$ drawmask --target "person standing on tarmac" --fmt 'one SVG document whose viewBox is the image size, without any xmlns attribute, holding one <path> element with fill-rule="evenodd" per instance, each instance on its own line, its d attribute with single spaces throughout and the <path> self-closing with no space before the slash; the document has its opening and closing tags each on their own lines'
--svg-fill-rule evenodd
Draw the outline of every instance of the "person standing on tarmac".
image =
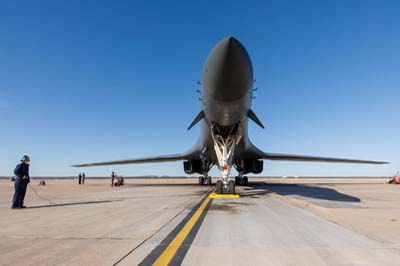
<svg viewBox="0 0 400 266">
<path fill-rule="evenodd" d="M 24 204 L 24 200 L 28 183 L 30 182 L 29 171 L 29 167 L 30 159 L 28 155 L 24 155 L 22 159 L 21 158 L 21 163 L 17 165 L 14 171 L 15 177 L 15 181 L 14 185 L 15 191 L 13 198 L 12 209 L 23 208 L 27 208 Z"/>
<path fill-rule="evenodd" d="M 84 185 L 85 180 L 85 176 L 86 178 L 84 171 L 82 174 L 82 185 Z"/>
<path fill-rule="evenodd" d="M 78 184 L 81 185 L 82 179 L 82 175 L 83 174 L 79 173 L 78 180 Z"/>
<path fill-rule="evenodd" d="M 114 182 L 116 175 L 114 171 L 113 171 L 111 175 L 111 187 L 115 186 L 114 185 Z"/>
</svg>

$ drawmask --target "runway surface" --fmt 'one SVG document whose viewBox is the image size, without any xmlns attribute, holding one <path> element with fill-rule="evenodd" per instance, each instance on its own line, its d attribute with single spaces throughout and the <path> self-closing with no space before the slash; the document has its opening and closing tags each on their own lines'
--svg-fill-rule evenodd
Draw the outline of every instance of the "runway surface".
<svg viewBox="0 0 400 266">
<path fill-rule="evenodd" d="M 239 199 L 212 199 L 207 196 L 213 191 L 210 187 L 196 185 L 196 179 L 128 180 L 126 187 L 110 188 L 106 180 L 88 180 L 84 186 L 78 186 L 74 180 L 49 180 L 47 187 L 38 187 L 35 180 L 32 185 L 42 195 L 55 203 L 50 207 L 46 200 L 35 197 L 33 191 L 28 191 L 26 204 L 31 207 L 23 210 L 11 210 L 12 183 L 0 180 L 0 265 L 167 265 L 261 265 L 399 265 L 400 257 L 400 186 L 386 185 L 382 179 L 261 179 L 257 178 L 246 187 L 238 187 Z"/>
</svg>

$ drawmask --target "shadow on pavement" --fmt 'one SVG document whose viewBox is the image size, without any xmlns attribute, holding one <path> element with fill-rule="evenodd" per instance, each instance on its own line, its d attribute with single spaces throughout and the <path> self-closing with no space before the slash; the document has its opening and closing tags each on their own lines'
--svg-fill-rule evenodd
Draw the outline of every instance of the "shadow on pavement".
<svg viewBox="0 0 400 266">
<path fill-rule="evenodd" d="M 200 186 L 197 182 L 197 180 L 190 183 L 164 183 L 166 182 L 160 183 L 141 184 L 126 184 L 123 186 L 128 187 L 197 187 L 206 187 L 204 188 L 211 187 L 215 187 L 216 183 L 214 182 L 213 181 L 211 185 L 202 185 Z"/>
<path fill-rule="evenodd" d="M 65 206 L 82 205 L 86 205 L 95 204 L 106 203 L 111 202 L 120 201 L 122 200 L 103 200 L 99 201 L 94 201 L 80 202 L 76 202 L 64 203 L 56 204 L 46 205 L 32 206 L 26 208 L 28 209 L 44 208 L 59 207 Z"/>
<path fill-rule="evenodd" d="M 162 183 L 158 183 L 140 184 L 126 184 L 123 186 L 128 187 L 199 187 L 199 185 L 195 182 L 197 181 L 193 181 L 193 183 L 165 183 L 167 182 Z"/>
<path fill-rule="evenodd" d="M 349 195 L 341 193 L 332 188 L 316 186 L 296 184 L 282 184 L 258 182 L 249 182 L 249 188 L 244 188 L 244 192 L 242 196 L 246 197 L 249 196 L 264 195 L 272 192 L 281 195 L 285 196 L 290 195 L 294 195 L 311 198 L 324 200 L 346 202 L 362 202 L 359 198 Z"/>
</svg>

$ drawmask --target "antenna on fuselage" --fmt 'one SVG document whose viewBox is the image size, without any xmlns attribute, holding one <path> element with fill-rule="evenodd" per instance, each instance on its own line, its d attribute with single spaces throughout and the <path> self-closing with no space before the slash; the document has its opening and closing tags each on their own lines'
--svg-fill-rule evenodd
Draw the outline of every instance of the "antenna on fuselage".
<svg viewBox="0 0 400 266">
<path fill-rule="evenodd" d="M 198 79 L 196 83 L 197 83 L 197 86 L 198 84 L 201 88 L 202 85 L 200 81 Z M 197 94 L 198 93 L 201 93 L 200 89 L 196 89 Z"/>
</svg>

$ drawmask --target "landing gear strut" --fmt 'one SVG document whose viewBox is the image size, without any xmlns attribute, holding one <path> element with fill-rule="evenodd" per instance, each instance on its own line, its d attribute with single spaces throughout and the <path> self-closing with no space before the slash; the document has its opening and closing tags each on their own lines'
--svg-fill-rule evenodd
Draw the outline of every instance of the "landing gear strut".
<svg viewBox="0 0 400 266">
<path fill-rule="evenodd" d="M 230 172 L 232 165 L 232 161 L 235 149 L 235 148 L 241 137 L 240 134 L 238 135 L 233 131 L 237 130 L 237 126 L 233 126 L 229 131 L 228 134 L 218 134 L 218 131 L 213 125 L 212 130 L 212 136 L 214 143 L 214 148 L 218 161 L 220 173 L 220 179 L 216 185 L 216 194 L 222 194 L 224 190 L 228 193 L 233 194 L 235 193 L 235 179 L 230 176 Z"/>
</svg>

